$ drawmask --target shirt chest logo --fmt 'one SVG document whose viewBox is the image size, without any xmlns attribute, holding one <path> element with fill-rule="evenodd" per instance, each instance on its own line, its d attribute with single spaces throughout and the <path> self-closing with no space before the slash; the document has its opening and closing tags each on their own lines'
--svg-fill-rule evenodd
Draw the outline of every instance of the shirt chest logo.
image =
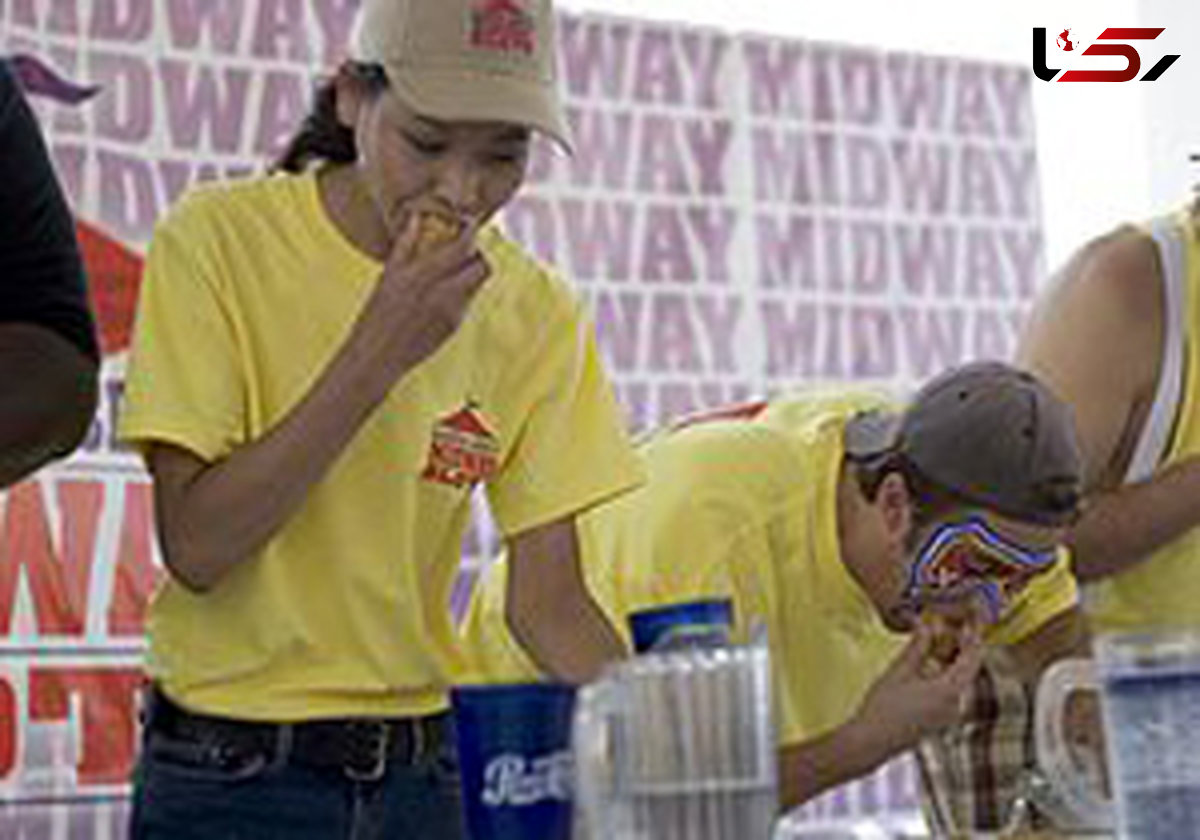
<svg viewBox="0 0 1200 840">
<path fill-rule="evenodd" d="M 474 404 L 469 402 L 460 409 L 438 420 L 434 427 L 426 464 L 421 477 L 425 480 L 457 488 L 467 487 L 488 479 L 498 470 L 500 446 L 496 436 Z"/>
</svg>

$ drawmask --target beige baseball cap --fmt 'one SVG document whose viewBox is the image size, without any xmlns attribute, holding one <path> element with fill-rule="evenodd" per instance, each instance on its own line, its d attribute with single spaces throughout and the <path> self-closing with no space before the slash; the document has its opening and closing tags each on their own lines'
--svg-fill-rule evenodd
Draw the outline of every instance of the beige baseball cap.
<svg viewBox="0 0 1200 840">
<path fill-rule="evenodd" d="M 350 59 L 383 65 L 392 88 L 417 114 L 441 121 L 496 121 L 526 126 L 542 131 L 570 150 L 570 137 L 558 91 L 555 64 L 554 16 L 551 0 L 363 0 L 351 38 Z"/>
</svg>

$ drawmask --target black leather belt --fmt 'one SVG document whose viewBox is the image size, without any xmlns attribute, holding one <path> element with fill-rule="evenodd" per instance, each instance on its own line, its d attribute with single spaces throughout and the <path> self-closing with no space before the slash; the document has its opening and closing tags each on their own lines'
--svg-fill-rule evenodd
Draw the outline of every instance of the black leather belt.
<svg viewBox="0 0 1200 840">
<path fill-rule="evenodd" d="M 149 736 L 157 733 L 174 742 L 185 742 L 191 749 L 203 751 L 212 761 L 233 763 L 251 756 L 272 757 L 284 750 L 291 761 L 316 767 L 341 768 L 349 778 L 359 781 L 375 781 L 382 777 L 389 761 L 411 764 L 430 754 L 450 737 L 450 713 L 414 718 L 356 718 L 309 721 L 287 724 L 239 720 L 191 712 L 178 705 L 155 687 L 150 691 L 146 711 L 145 727 Z"/>
</svg>

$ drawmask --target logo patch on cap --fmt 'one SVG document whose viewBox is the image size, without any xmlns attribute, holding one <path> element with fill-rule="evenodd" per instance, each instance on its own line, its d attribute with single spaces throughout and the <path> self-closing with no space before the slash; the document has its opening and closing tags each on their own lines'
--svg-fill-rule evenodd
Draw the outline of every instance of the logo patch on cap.
<svg viewBox="0 0 1200 840">
<path fill-rule="evenodd" d="M 536 47 L 536 28 L 533 16 L 516 0 L 480 0 L 470 11 L 470 43 L 472 47 L 506 53 L 517 52 L 532 56 Z"/>
</svg>

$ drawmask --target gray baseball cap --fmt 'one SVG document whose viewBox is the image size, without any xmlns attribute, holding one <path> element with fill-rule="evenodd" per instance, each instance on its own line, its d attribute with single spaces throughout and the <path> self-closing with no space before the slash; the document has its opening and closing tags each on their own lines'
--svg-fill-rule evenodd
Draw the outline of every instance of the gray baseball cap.
<svg viewBox="0 0 1200 840">
<path fill-rule="evenodd" d="M 1083 467 L 1071 409 L 1030 373 L 999 362 L 968 363 L 937 376 L 920 389 L 902 413 L 866 412 L 851 418 L 845 430 L 845 454 L 859 460 L 895 453 L 901 455 L 926 477 L 968 502 L 1022 521 L 1048 525 L 1070 524 L 1079 512 Z"/>
</svg>

